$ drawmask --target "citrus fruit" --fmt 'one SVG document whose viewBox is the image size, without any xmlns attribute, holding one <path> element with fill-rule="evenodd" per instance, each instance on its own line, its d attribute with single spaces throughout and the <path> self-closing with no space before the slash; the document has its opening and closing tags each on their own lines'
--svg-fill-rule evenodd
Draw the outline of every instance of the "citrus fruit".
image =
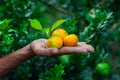
<svg viewBox="0 0 120 80">
<path fill-rule="evenodd" d="M 65 46 L 76 46 L 78 42 L 78 38 L 77 35 L 73 34 L 69 34 L 71 35 L 66 36 L 63 41 Z"/>
<path fill-rule="evenodd" d="M 105 76 L 109 74 L 110 72 L 110 67 L 107 63 L 103 62 L 99 63 L 96 65 L 96 72 L 103 76 Z"/>
<path fill-rule="evenodd" d="M 52 36 L 55 36 L 53 35 L 61 37 L 62 41 L 67 35 L 68 37 L 68 33 L 63 29 L 57 29 L 52 32 Z"/>
<path fill-rule="evenodd" d="M 57 36 L 53 36 L 55 37 L 50 37 L 47 41 L 47 47 L 56 48 L 61 48 L 63 46 L 63 42 L 61 38 Z"/>
</svg>

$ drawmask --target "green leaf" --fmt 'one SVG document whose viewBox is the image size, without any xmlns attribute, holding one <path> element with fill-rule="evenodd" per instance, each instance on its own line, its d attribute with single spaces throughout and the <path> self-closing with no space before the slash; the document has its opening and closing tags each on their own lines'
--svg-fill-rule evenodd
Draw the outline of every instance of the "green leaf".
<svg viewBox="0 0 120 80">
<path fill-rule="evenodd" d="M 44 28 L 45 33 L 47 33 L 48 34 L 50 30 L 50 28 Z"/>
<path fill-rule="evenodd" d="M 36 19 L 32 19 L 30 22 L 31 27 L 38 30 L 42 30 L 42 26 L 38 20 Z"/>
<path fill-rule="evenodd" d="M 9 25 L 12 20 L 13 19 L 5 19 L 2 21 L 0 21 L 0 30 L 3 30 L 11 26 L 9 26 Z"/>
<path fill-rule="evenodd" d="M 11 46 L 1 45 L 0 50 L 0 51 L 5 52 L 9 51 L 10 47 Z"/>
<path fill-rule="evenodd" d="M 6 45 L 10 45 L 14 40 L 14 39 L 11 34 L 4 34 L 3 37 L 4 42 Z"/>
<path fill-rule="evenodd" d="M 66 73 L 64 71 L 64 67 L 61 63 L 60 65 L 55 65 L 54 68 L 50 68 L 50 72 L 46 77 L 45 75 L 45 80 L 63 80 L 62 76 Z"/>
<path fill-rule="evenodd" d="M 1 30 L 0 32 L 0 36 L 3 34 Z"/>
<path fill-rule="evenodd" d="M 49 35 L 50 35 L 50 28 L 45 28 L 43 29 L 46 34 Z"/>
<path fill-rule="evenodd" d="M 52 31 L 59 26 L 66 21 L 65 19 L 61 19 L 57 21 L 52 25 L 51 30 Z"/>
</svg>

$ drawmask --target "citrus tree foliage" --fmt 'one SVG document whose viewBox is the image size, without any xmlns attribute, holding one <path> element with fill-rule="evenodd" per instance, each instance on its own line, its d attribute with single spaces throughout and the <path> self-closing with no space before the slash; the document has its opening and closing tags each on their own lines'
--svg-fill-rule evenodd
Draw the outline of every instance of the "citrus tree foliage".
<svg viewBox="0 0 120 80">
<path fill-rule="evenodd" d="M 67 55 L 66 56 L 53 58 L 54 57 L 40 57 L 36 56 L 26 61 L 10 72 L 2 79 L 5 80 L 119 80 L 120 78 L 120 45 L 120 36 L 119 38 L 120 30 L 120 4 L 119 6 L 120 1 L 118 0 L 63 0 L 0 0 L 0 53 L 0 57 L 7 55 L 21 48 L 30 43 L 34 40 L 42 38 L 47 38 L 51 35 L 50 34 L 55 28 L 60 27 L 64 29 L 70 34 L 74 34 L 78 35 L 79 39 L 79 41 L 83 41 L 94 46 L 95 50 L 93 53 L 88 52 L 86 53 Z M 109 64 L 110 66 L 110 71 L 109 75 L 103 76 L 96 72 L 95 68 L 97 64 L 102 63 L 100 62 L 104 62 Z"/>
</svg>

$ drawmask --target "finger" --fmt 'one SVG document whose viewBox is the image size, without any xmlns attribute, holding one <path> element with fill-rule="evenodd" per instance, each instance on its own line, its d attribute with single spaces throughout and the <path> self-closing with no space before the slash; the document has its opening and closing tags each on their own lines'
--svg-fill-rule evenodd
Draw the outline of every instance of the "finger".
<svg viewBox="0 0 120 80">
<path fill-rule="evenodd" d="M 45 48 L 41 47 L 39 48 L 40 49 L 36 48 L 35 53 L 36 54 L 40 56 L 51 56 L 58 53 L 58 49 L 56 48 Z"/>
<path fill-rule="evenodd" d="M 94 50 L 94 48 L 90 45 L 85 45 L 84 47 L 86 48 L 88 52 L 93 52 Z"/>
<path fill-rule="evenodd" d="M 82 46 L 86 48 L 88 50 L 86 51 L 93 52 L 94 50 L 94 48 L 90 45 L 88 45 L 84 42 L 78 42 L 78 46 Z"/>
<path fill-rule="evenodd" d="M 58 53 L 60 55 L 71 53 L 74 53 L 72 52 L 76 53 L 83 52 L 87 52 L 87 49 L 84 47 L 64 47 L 60 49 Z"/>
<path fill-rule="evenodd" d="M 76 45 L 81 46 L 88 45 L 84 42 L 77 42 L 79 43 Z"/>
</svg>

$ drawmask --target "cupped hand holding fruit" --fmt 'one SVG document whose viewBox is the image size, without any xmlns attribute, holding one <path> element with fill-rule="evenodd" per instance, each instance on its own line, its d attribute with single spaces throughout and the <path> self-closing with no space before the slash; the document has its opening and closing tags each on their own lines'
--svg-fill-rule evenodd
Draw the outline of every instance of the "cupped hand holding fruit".
<svg viewBox="0 0 120 80">
<path fill-rule="evenodd" d="M 69 34 L 69 35 L 65 33 L 67 32 L 61 31 L 57 36 L 57 33 L 53 34 L 55 32 L 53 31 L 52 35 L 48 40 L 46 39 L 42 39 L 36 40 L 31 43 L 31 48 L 34 53 L 40 56 L 58 56 L 66 54 L 69 54 L 75 52 L 73 53 L 86 52 L 93 52 L 94 50 L 94 48 L 90 45 L 89 45 L 84 42 L 78 42 L 78 39 L 76 35 L 74 34 Z M 65 34 L 63 34 L 64 32 Z"/>
<path fill-rule="evenodd" d="M 77 45 L 72 47 L 64 46 L 58 49 L 59 48 L 49 48 L 46 46 L 47 40 L 48 39 L 39 39 L 34 41 L 33 41 L 30 46 L 31 46 L 31 48 L 34 54 L 41 56 L 58 56 L 66 54 L 69 54 L 75 52 L 75 53 L 84 52 L 93 52 L 94 50 L 94 48 L 90 45 L 89 45 L 84 42 L 78 42 Z"/>
</svg>

